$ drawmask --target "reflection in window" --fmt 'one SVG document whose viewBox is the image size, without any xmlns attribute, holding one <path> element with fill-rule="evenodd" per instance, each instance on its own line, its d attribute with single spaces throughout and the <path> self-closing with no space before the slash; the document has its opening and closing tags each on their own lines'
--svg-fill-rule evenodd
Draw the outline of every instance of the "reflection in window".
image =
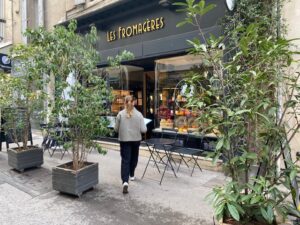
<svg viewBox="0 0 300 225">
<path fill-rule="evenodd" d="M 187 55 L 185 56 L 156 60 L 156 78 L 157 82 L 156 87 L 156 111 L 156 127 L 165 128 L 173 128 L 178 129 L 179 132 L 186 132 L 189 130 L 198 130 L 198 125 L 196 119 L 197 113 L 186 107 L 187 97 L 193 94 L 194 88 L 183 81 L 191 70 L 197 69 L 202 66 L 202 61 L 199 56 Z"/>
<path fill-rule="evenodd" d="M 111 109 L 111 115 L 115 116 L 118 112 L 124 108 L 124 100 L 125 96 L 129 95 L 133 95 L 136 99 L 136 108 L 142 112 L 142 104 L 143 82 L 143 68 L 132 66 L 120 66 L 112 68 L 113 67 L 102 68 L 98 70 L 99 75 L 108 81 L 107 82 L 108 88 L 112 88 L 112 91 L 114 98 L 110 105 Z"/>
</svg>

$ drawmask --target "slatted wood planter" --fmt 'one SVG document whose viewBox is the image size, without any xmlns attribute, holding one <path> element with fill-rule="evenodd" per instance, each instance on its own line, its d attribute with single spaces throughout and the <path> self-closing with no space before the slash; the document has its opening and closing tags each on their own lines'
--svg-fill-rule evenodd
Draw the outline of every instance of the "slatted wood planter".
<svg viewBox="0 0 300 225">
<path fill-rule="evenodd" d="M 23 170 L 25 169 L 35 167 L 40 167 L 43 163 L 43 149 L 35 146 L 28 146 L 29 150 L 18 151 L 14 148 L 12 148 L 7 150 L 8 156 L 8 165 L 21 172 L 25 171 Z"/>
<path fill-rule="evenodd" d="M 58 166 L 52 169 L 52 181 L 53 189 L 60 192 L 75 195 L 80 197 L 84 191 L 88 190 L 95 187 L 98 183 L 98 163 L 94 163 L 86 162 L 86 166 L 76 171 L 70 168 L 73 162 L 69 162 Z"/>
</svg>

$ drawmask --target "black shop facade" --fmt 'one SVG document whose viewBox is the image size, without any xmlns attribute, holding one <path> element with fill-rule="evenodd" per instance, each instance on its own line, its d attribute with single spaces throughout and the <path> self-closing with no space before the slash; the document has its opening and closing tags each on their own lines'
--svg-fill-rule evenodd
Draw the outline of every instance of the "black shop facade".
<svg viewBox="0 0 300 225">
<path fill-rule="evenodd" d="M 102 57 L 96 72 L 107 79 L 108 84 L 113 90 L 114 99 L 110 106 L 111 112 L 109 116 L 112 120 L 124 106 L 124 96 L 133 95 L 136 99 L 136 107 L 145 117 L 152 120 L 148 125 L 149 135 L 153 135 L 152 131 L 158 132 L 163 128 L 177 128 L 180 133 L 184 133 L 190 130 L 197 130 L 196 115 L 183 105 L 187 98 L 181 93 L 183 87 L 178 85 L 188 71 L 195 65 L 201 64 L 201 58 L 186 53 L 191 47 L 187 41 L 196 38 L 201 40 L 198 28 L 191 25 L 176 27 L 178 23 L 184 20 L 186 14 L 177 12 L 177 8 L 171 4 L 171 1 L 160 0 L 128 0 L 117 2 L 108 7 L 81 17 L 77 19 L 79 33 L 85 33 L 89 28 L 91 24 L 96 25 L 98 31 L 99 39 L 96 47 Z M 226 7 L 223 1 L 213 0 L 209 2 L 218 6 L 202 18 L 201 26 L 205 36 L 213 35 L 219 36 L 222 32 L 219 22 L 226 12 Z M 108 62 L 110 57 L 121 55 L 125 50 L 130 57 L 116 67 L 110 67 Z"/>
</svg>

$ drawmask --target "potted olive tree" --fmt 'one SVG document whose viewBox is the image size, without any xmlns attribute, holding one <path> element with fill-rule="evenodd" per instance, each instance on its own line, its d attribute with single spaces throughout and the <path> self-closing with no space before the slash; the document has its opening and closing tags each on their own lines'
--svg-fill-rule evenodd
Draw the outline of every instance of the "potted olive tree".
<svg viewBox="0 0 300 225">
<path fill-rule="evenodd" d="M 53 168 L 52 173 L 52 182 L 54 190 L 79 196 L 85 191 L 97 185 L 98 181 L 98 163 L 88 162 L 87 156 L 91 148 L 95 148 L 101 153 L 105 153 L 97 142 L 93 141 L 98 137 L 109 133 L 108 122 L 104 117 L 108 111 L 108 102 L 111 101 L 111 92 L 107 85 L 105 80 L 98 76 L 95 72 L 96 66 L 99 61 L 99 55 L 94 46 L 97 40 L 97 32 L 95 27 L 91 28 L 90 32 L 84 35 L 76 34 L 77 25 L 76 21 L 71 21 L 67 27 L 61 26 L 57 26 L 53 31 L 49 32 L 43 29 L 30 31 L 30 38 L 32 42 L 39 43 L 40 51 L 45 53 L 46 55 L 42 63 L 44 68 L 47 68 L 48 74 L 55 77 L 55 94 L 53 103 L 51 105 L 51 117 L 59 121 L 61 125 L 58 137 L 64 147 L 72 152 L 72 161 Z"/>
<path fill-rule="evenodd" d="M 9 74 L 1 72 L 0 73 L 0 121 L 1 119 L 0 126 L 0 142 L 1 146 L 0 147 L 0 152 L 2 148 L 2 142 L 6 141 L 5 140 L 5 136 L 4 129 L 2 129 L 2 124 L 4 121 L 4 119 L 2 117 L 2 112 L 3 108 L 5 108 L 9 105 L 11 104 L 12 96 L 12 90 L 11 92 L 12 84 L 12 80 Z"/>
<path fill-rule="evenodd" d="M 290 159 L 291 152 L 290 143 L 299 131 L 300 125 L 298 121 L 299 95 L 299 73 L 290 73 L 285 69 L 290 67 L 293 61 L 293 55 L 299 53 L 291 51 L 291 42 L 279 36 L 276 29 L 276 21 L 273 12 L 270 8 L 277 4 L 272 1 L 263 1 L 259 3 L 246 0 L 239 1 L 237 14 L 229 16 L 224 26 L 226 37 L 215 37 L 204 34 L 200 26 L 202 17 L 216 6 L 203 1 L 186 0 L 186 3 L 180 2 L 175 4 L 183 7 L 181 11 L 186 12 L 187 18 L 180 25 L 187 23 L 198 26 L 202 41 L 196 39 L 189 42 L 193 47 L 190 53 L 202 56 L 204 73 L 193 72 L 186 81 L 195 87 L 193 96 L 188 99 L 188 106 L 202 112 L 198 119 L 203 122 L 211 121 L 201 132 L 219 130 L 215 134 L 219 137 L 213 157 L 217 160 L 221 155 L 224 160 L 224 167 L 231 180 L 223 186 L 215 187 L 209 199 L 212 201 L 216 218 L 222 224 L 278 224 L 277 217 L 286 218 L 289 213 L 299 217 L 299 192 L 295 180 L 299 167 Z M 202 96 L 211 96 L 215 101 L 207 103 Z M 286 168 L 278 168 L 278 160 L 283 160 Z M 209 81 L 209 85 L 203 86 L 199 85 L 204 78 Z M 294 200 L 293 204 L 287 200 L 290 196 Z M 255 173 L 251 175 L 253 167 L 257 168 Z M 285 104 L 280 104 L 281 100 Z"/>
<path fill-rule="evenodd" d="M 15 143 L 17 147 L 7 149 L 8 155 L 8 164 L 15 169 L 21 171 L 27 168 L 34 167 L 40 167 L 43 163 L 43 150 L 37 146 L 28 145 L 28 142 L 31 138 L 31 129 L 30 122 L 34 115 L 42 114 L 43 108 L 43 103 L 47 96 L 45 92 L 43 91 L 46 80 L 43 74 L 43 69 L 39 67 L 38 62 L 40 60 L 39 47 L 33 43 L 34 44 L 22 45 L 17 45 L 12 48 L 11 53 L 11 57 L 15 64 L 13 74 L 7 79 L 1 79 L 1 82 L 6 82 L 6 90 L 9 102 L 2 111 L 2 117 L 4 121 L 3 127 L 5 131 L 6 139 L 10 142 Z"/>
</svg>

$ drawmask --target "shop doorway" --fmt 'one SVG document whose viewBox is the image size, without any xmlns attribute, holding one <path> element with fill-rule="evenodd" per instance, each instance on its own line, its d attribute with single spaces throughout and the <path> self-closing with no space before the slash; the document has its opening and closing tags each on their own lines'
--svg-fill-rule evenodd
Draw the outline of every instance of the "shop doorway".
<svg viewBox="0 0 300 225">
<path fill-rule="evenodd" d="M 130 95 L 134 96 L 136 100 L 136 108 L 142 113 L 145 118 L 154 119 L 154 101 L 155 79 L 155 71 L 149 71 L 145 72 L 144 68 L 140 67 L 127 65 L 126 66 L 122 66 L 114 68 L 102 68 L 99 70 L 102 77 L 104 77 L 107 81 L 108 87 L 113 89 L 113 94 L 114 98 L 110 105 L 111 111 L 111 116 L 116 116 L 120 110 L 124 109 L 124 100 L 125 96 Z"/>
</svg>

